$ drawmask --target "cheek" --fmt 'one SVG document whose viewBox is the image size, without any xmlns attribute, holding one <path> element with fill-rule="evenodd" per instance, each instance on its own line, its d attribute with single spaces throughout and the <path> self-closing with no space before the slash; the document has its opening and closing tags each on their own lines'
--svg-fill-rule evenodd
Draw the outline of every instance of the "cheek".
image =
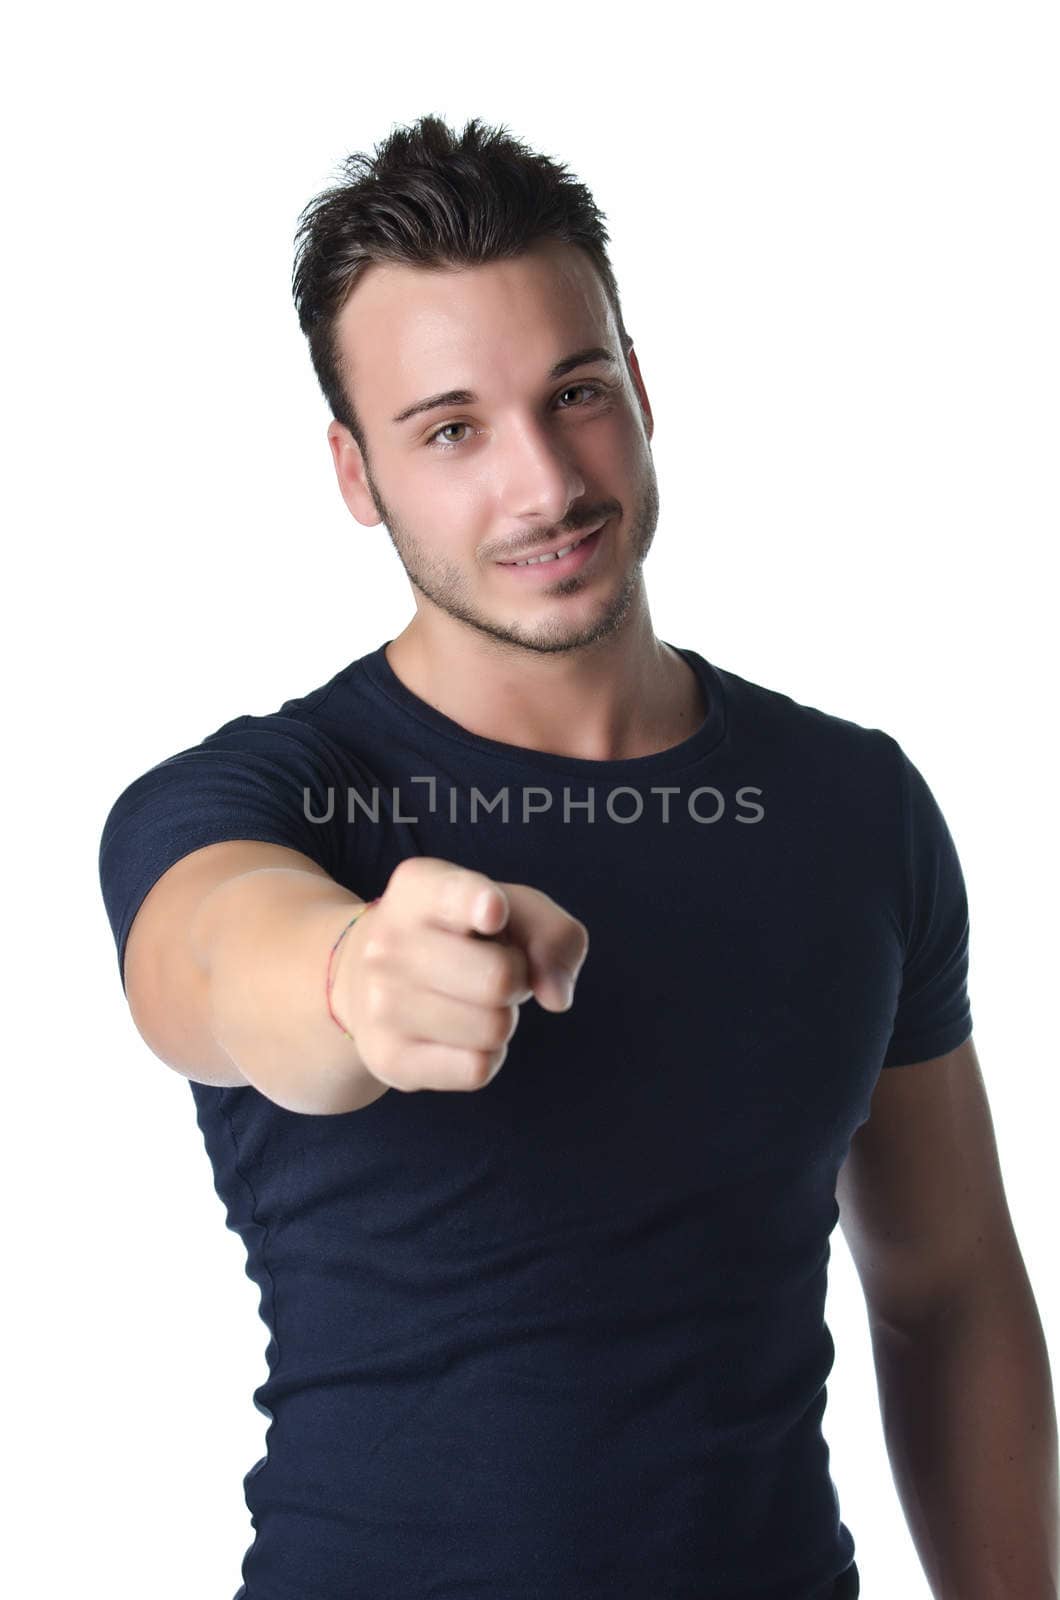
<svg viewBox="0 0 1060 1600">
<path fill-rule="evenodd" d="M 623 464 L 628 464 L 629 454 L 644 442 L 645 422 L 634 401 L 631 405 L 624 405 L 617 409 L 598 430 L 594 430 L 595 436 L 590 440 L 591 447 L 608 459 Z"/>
<path fill-rule="evenodd" d="M 421 539 L 449 557 L 458 557 L 461 544 L 466 544 L 469 527 L 482 513 L 484 486 L 471 471 L 452 462 L 407 463 L 399 471 L 398 480 L 401 484 L 400 509 L 406 526 Z"/>
<path fill-rule="evenodd" d="M 596 500 L 611 497 L 627 503 L 635 486 L 642 480 L 648 448 L 646 438 L 633 419 L 626 415 L 611 427 L 601 429 L 577 456 L 590 493 Z"/>
</svg>

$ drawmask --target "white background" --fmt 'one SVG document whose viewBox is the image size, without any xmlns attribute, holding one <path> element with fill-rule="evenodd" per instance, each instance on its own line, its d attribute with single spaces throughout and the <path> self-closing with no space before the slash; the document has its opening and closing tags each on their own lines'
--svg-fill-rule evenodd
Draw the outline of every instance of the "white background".
<svg viewBox="0 0 1060 1600">
<path fill-rule="evenodd" d="M 266 1420 L 251 1404 L 268 1341 L 237 1235 L 227 1232 L 185 1081 L 150 1054 L 128 1017 L 95 873 L 99 834 L 110 803 L 139 772 L 244 712 L 269 713 L 402 629 L 413 601 L 385 529 L 355 524 L 338 495 L 324 433 L 328 419 L 289 295 L 295 217 L 343 159 L 426 112 L 502 123 L 585 180 L 607 215 L 623 304 L 655 413 L 662 516 L 646 572 L 656 633 L 753 680 L 896 737 L 927 777 L 958 844 L 971 900 L 971 1004 L 1012 1213 L 1056 1367 L 1060 1296 L 1055 1250 L 1056 935 L 1054 551 L 1058 530 L 1058 12 L 1054 5 L 747 3 L 637 9 L 628 19 L 603 6 L 252 6 L 23 9 L 5 65 L 5 689 L 7 891 L 5 1444 L 11 1466 L 5 1560 L 25 1567 L 10 1593 L 231 1600 L 251 1533 L 241 1479 L 263 1452 Z M 927 1597 L 884 1452 L 862 1295 L 839 1229 L 834 1234 L 827 1319 L 837 1346 L 824 1429 L 867 1600 Z"/>
</svg>

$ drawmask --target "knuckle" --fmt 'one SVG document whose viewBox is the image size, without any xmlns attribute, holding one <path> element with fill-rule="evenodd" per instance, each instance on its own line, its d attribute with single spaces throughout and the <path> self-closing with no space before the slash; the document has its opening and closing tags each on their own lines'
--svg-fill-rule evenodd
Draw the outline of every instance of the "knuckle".
<svg viewBox="0 0 1060 1600">
<path fill-rule="evenodd" d="M 407 879 L 413 881 L 423 871 L 422 864 L 423 858 L 415 856 L 409 856 L 401 859 L 392 870 L 389 882 L 403 882 Z"/>
<path fill-rule="evenodd" d="M 358 953 L 361 962 L 374 969 L 381 967 L 390 956 L 390 944 L 385 932 L 380 930 L 367 918 L 362 936 L 358 943 Z"/>
</svg>

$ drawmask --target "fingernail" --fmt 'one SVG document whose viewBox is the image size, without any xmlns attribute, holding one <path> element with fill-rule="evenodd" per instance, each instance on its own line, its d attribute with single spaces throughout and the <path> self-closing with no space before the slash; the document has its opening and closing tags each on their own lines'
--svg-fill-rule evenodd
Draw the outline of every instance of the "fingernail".
<svg viewBox="0 0 1060 1600">
<path fill-rule="evenodd" d="M 473 921 L 477 923 L 485 918 L 493 901 L 493 889 L 486 889 L 479 895 L 474 904 L 472 915 Z"/>
<path fill-rule="evenodd" d="M 570 973 L 564 969 L 556 969 L 549 973 L 549 981 L 553 988 L 557 991 L 561 998 L 561 1010 L 567 1010 L 572 1006 L 574 986 Z"/>
</svg>

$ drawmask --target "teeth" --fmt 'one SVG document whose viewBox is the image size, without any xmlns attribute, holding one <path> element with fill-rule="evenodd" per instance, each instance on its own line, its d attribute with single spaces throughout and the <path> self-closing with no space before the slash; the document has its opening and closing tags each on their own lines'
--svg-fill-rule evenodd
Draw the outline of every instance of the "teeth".
<svg viewBox="0 0 1060 1600">
<path fill-rule="evenodd" d="M 573 544 L 555 552 L 513 563 L 519 565 L 537 564 L 543 562 L 559 559 L 584 542 L 584 538 L 578 540 Z"/>
</svg>

